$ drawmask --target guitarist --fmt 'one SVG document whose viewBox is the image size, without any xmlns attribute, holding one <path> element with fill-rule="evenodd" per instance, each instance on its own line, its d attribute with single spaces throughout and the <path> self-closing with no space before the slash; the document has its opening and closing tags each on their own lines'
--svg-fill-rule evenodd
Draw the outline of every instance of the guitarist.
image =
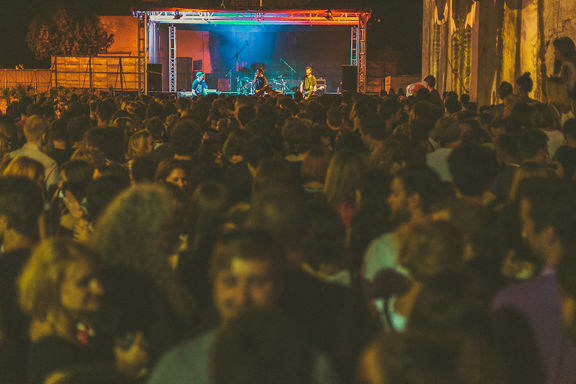
<svg viewBox="0 0 576 384">
<path fill-rule="evenodd" d="M 312 73 L 312 67 L 307 65 L 306 70 L 306 75 L 302 79 L 300 87 L 300 91 L 303 95 L 305 100 L 307 100 L 313 95 L 314 95 L 317 89 L 317 82 L 316 78 Z"/>
<path fill-rule="evenodd" d="M 263 96 L 267 89 L 268 82 L 266 77 L 264 75 L 264 68 L 260 67 L 256 69 L 256 71 L 254 79 L 254 89 L 257 96 Z"/>
</svg>

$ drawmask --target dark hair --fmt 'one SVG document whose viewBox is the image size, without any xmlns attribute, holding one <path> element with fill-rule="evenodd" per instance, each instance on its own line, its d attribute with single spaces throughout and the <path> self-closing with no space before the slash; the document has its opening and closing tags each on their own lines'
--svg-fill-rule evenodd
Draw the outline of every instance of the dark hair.
<svg viewBox="0 0 576 384">
<path fill-rule="evenodd" d="M 213 250 L 211 257 L 210 276 L 214 279 L 219 271 L 229 268 L 233 259 L 237 258 L 243 260 L 256 260 L 269 262 L 273 273 L 276 280 L 280 279 L 285 260 L 283 249 L 281 244 L 267 231 L 255 229 L 244 229 L 239 231 L 223 235 L 217 242 Z"/>
<path fill-rule="evenodd" d="M 509 82 L 503 81 L 498 88 L 498 95 L 499 95 L 501 99 L 503 99 L 512 94 L 513 94 L 513 86 Z"/>
<path fill-rule="evenodd" d="M 436 84 L 436 80 L 434 76 L 432 75 L 428 75 L 424 80 L 430 87 L 434 88 Z"/>
<path fill-rule="evenodd" d="M 172 135 L 170 141 L 176 155 L 190 156 L 196 154 L 200 146 L 202 135 L 202 131 L 198 125 L 193 120 L 187 119 L 182 119 L 175 124 L 172 131 Z"/>
<path fill-rule="evenodd" d="M 252 193 L 254 195 L 262 191 L 271 186 L 280 184 L 285 185 L 293 185 L 293 177 L 291 169 L 285 160 L 277 160 L 267 159 L 260 163 L 254 176 L 252 186 Z"/>
<path fill-rule="evenodd" d="M 428 167 L 421 167 L 423 168 L 411 169 L 405 169 L 398 172 L 394 177 L 399 179 L 408 195 L 417 194 L 419 195 L 422 203 L 422 210 L 427 211 L 442 195 L 443 190 L 441 180 L 437 173 Z"/>
<path fill-rule="evenodd" d="M 115 176 L 103 176 L 93 181 L 88 187 L 86 195 L 86 205 L 88 217 L 91 222 L 95 223 L 101 214 L 115 197 L 130 186 L 129 180 Z"/>
<path fill-rule="evenodd" d="M 478 197 L 482 195 L 490 186 L 498 171 L 498 163 L 494 151 L 481 145 L 475 145 L 473 146 L 461 146 L 453 150 L 448 158 L 448 162 L 449 168 L 454 184 L 463 195 Z"/>
<path fill-rule="evenodd" d="M 71 144 L 82 141 L 85 133 L 87 131 L 91 128 L 91 121 L 89 117 L 85 116 L 78 116 L 71 119 L 67 124 L 67 129 Z"/>
<path fill-rule="evenodd" d="M 346 243 L 346 229 L 337 211 L 329 204 L 322 200 L 308 202 L 306 208 L 310 217 L 309 235 L 304 250 L 304 257 L 312 267 L 317 269 L 323 264 L 333 265 L 342 268 L 348 267 L 344 252 Z"/>
<path fill-rule="evenodd" d="M 533 88 L 533 82 L 530 75 L 530 72 L 526 72 L 519 77 L 517 78 L 516 83 L 522 91 L 526 92 L 527 93 L 531 92 Z"/>
<path fill-rule="evenodd" d="M 573 119 L 570 119 L 565 122 L 562 130 L 565 136 L 571 138 L 576 139 L 576 119 L 572 118 Z"/>
<path fill-rule="evenodd" d="M 252 207 L 250 215 L 249 222 L 252 227 L 268 231 L 281 241 L 284 247 L 287 251 L 300 250 L 303 245 L 307 233 L 308 221 L 308 214 L 305 209 L 303 196 L 301 192 L 290 186 L 282 185 L 277 185 L 270 187 L 254 196 L 252 200 Z"/>
<path fill-rule="evenodd" d="M 231 321 L 223 331 L 219 334 L 214 346 L 212 374 L 214 384 L 246 384 L 263 383 L 286 384 L 309 384 L 313 382 L 313 364 L 315 360 L 312 347 L 300 328 L 278 312 L 259 310 L 252 310 Z"/>
<path fill-rule="evenodd" d="M 445 102 L 445 107 L 447 112 L 451 114 L 461 111 L 462 107 L 461 103 L 460 102 L 457 98 L 448 98 Z"/>
<path fill-rule="evenodd" d="M 113 100 L 111 99 L 106 99 L 99 102 L 96 109 L 96 114 L 99 119 L 104 122 L 108 122 L 112 117 L 116 111 L 116 107 Z"/>
<path fill-rule="evenodd" d="M 296 118 L 288 118 L 284 124 L 282 131 L 282 135 L 285 145 L 287 154 L 301 154 L 306 152 L 309 148 L 310 130 L 308 125 L 300 119 Z"/>
<path fill-rule="evenodd" d="M 43 196 L 40 187 L 33 181 L 27 178 L 14 176 L 4 176 L 0 178 L 0 216 L 6 216 L 9 228 L 19 233 L 35 238 L 38 234 L 38 220 L 43 210 Z"/>
<path fill-rule="evenodd" d="M 547 149 L 548 136 L 545 133 L 538 129 L 527 129 L 520 135 L 518 143 L 518 149 L 521 160 L 534 158 L 542 150 L 546 151 Z"/>
<path fill-rule="evenodd" d="M 556 50 L 562 54 L 565 58 L 569 59 L 573 59 L 576 54 L 576 47 L 573 40 L 570 37 L 564 36 L 556 38 L 553 42 L 553 45 Z"/>
<path fill-rule="evenodd" d="M 432 131 L 431 136 L 440 143 L 443 148 L 449 144 L 457 142 L 460 139 L 461 131 L 457 120 L 451 117 L 445 117 L 438 120 L 435 126 Z"/>
<path fill-rule="evenodd" d="M 241 125 L 244 126 L 255 118 L 255 111 L 253 107 L 249 106 L 242 106 L 238 111 L 238 119 Z"/>
</svg>

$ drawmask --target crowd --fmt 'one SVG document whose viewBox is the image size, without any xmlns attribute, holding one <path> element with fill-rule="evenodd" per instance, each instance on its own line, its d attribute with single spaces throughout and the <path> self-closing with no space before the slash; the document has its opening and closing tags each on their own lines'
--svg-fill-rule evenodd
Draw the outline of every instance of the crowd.
<svg viewBox="0 0 576 384">
<path fill-rule="evenodd" d="M 532 79 L 525 73 L 514 85 L 504 82 L 499 87 L 500 104 L 478 107 L 467 95 L 437 94 L 434 77 L 429 75 L 413 95 L 326 95 L 305 101 L 300 97 L 207 96 L 182 98 L 56 90 L 51 93 L 13 92 L 0 122 L 0 380 L 5 384 L 131 383 L 169 384 L 186 383 L 249 384 L 353 383 L 572 384 L 576 382 L 576 125 L 573 100 L 566 87 L 550 86 L 550 103 L 542 104 L 530 98 Z"/>
</svg>

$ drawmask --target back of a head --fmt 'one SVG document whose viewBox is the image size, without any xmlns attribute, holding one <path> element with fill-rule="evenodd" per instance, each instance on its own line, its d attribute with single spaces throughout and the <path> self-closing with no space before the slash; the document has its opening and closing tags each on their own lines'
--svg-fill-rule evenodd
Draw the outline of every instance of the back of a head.
<svg viewBox="0 0 576 384">
<path fill-rule="evenodd" d="M 436 84 L 436 80 L 434 76 L 433 75 L 429 75 L 423 80 L 432 88 L 434 88 Z"/>
<path fill-rule="evenodd" d="M 426 211 L 441 197 L 444 189 L 440 178 L 436 172 L 430 168 L 426 167 L 420 167 L 422 168 L 406 169 L 400 171 L 394 175 L 396 178 L 400 179 L 405 190 L 408 195 L 419 194 L 422 205 L 422 209 Z"/>
<path fill-rule="evenodd" d="M 504 99 L 509 96 L 513 94 L 513 86 L 509 82 L 503 81 L 500 85 L 498 89 L 498 94 L 501 99 Z"/>
<path fill-rule="evenodd" d="M 34 115 L 27 119 L 24 125 L 24 135 L 28 141 L 38 141 L 42 139 L 42 135 L 47 131 L 48 127 L 47 125 L 41 117 L 37 115 Z"/>
<path fill-rule="evenodd" d="M 45 169 L 43 165 L 38 161 L 28 157 L 24 156 L 20 156 L 12 159 L 7 165 L 2 174 L 4 176 L 20 176 L 25 177 L 35 182 L 39 185 L 44 185 L 44 177 Z"/>
<path fill-rule="evenodd" d="M 173 129 L 171 139 L 170 141 L 175 153 L 179 155 L 189 156 L 197 153 L 201 142 L 202 132 L 199 126 L 193 120 L 187 119 L 183 119 L 176 123 Z"/>
<path fill-rule="evenodd" d="M 576 140 L 576 119 L 573 118 L 568 120 L 564 123 L 563 128 L 562 130 L 565 136 L 565 137 L 570 138 L 574 140 Z"/>
<path fill-rule="evenodd" d="M 445 117 L 438 120 L 432 132 L 431 131 L 431 136 L 440 143 L 440 145 L 444 147 L 452 143 L 457 142 L 460 138 L 461 131 L 457 120 L 451 117 Z"/>
<path fill-rule="evenodd" d="M 328 168 L 324 188 L 324 193 L 327 199 L 331 204 L 336 206 L 343 203 L 354 204 L 356 197 L 356 191 L 360 186 L 362 182 L 365 169 L 363 160 L 361 156 L 349 150 L 338 150 L 333 156 Z"/>
<path fill-rule="evenodd" d="M 453 183 L 463 195 L 475 197 L 480 197 L 490 187 L 492 182 L 498 171 L 498 163 L 494 151 L 482 145 L 474 146 L 462 146 L 457 148 L 452 151 L 448 158 L 449 169 L 452 176 Z"/>
<path fill-rule="evenodd" d="M 283 185 L 269 187 L 253 197 L 252 204 L 252 208 L 249 221 L 251 227 L 269 231 L 281 242 L 287 251 L 296 251 L 301 249 L 307 231 L 308 221 L 308 216 L 304 205 L 304 201 L 302 193 L 292 187 Z"/>
<path fill-rule="evenodd" d="M 82 141 L 85 132 L 91 128 L 91 122 L 89 117 L 85 116 L 78 116 L 71 119 L 67 124 L 67 129 L 68 133 L 71 143 L 76 143 Z"/>
<path fill-rule="evenodd" d="M 314 355 L 312 348 L 300 329 L 279 313 L 259 310 L 249 312 L 231 321 L 218 336 L 214 349 L 212 365 L 213 384 L 252 384 L 256 383 L 265 384 L 307 384 L 312 383 Z"/>
<path fill-rule="evenodd" d="M 293 181 L 292 172 L 287 162 L 283 160 L 265 160 L 260 163 L 253 179 L 252 192 L 254 195 L 274 185 L 284 185 L 293 186 Z"/>
<path fill-rule="evenodd" d="M 553 42 L 553 45 L 555 49 L 561 53 L 565 58 L 569 58 L 572 54 L 572 57 L 576 52 L 576 47 L 574 41 L 570 37 L 566 36 L 556 38 Z"/>
<path fill-rule="evenodd" d="M 438 384 L 462 384 L 481 383 L 504 384 L 504 377 L 500 366 L 484 341 L 475 338 L 462 336 L 449 338 L 418 331 L 385 334 L 376 339 L 365 354 L 362 366 L 373 384 L 388 384 L 392 383 L 415 384 L 433 383 Z"/>
<path fill-rule="evenodd" d="M 117 195 L 130 186 L 129 180 L 115 176 L 103 176 L 93 181 L 88 187 L 86 197 L 86 206 L 89 220 L 94 223 L 100 216 Z"/>
<path fill-rule="evenodd" d="M 174 226 L 176 206 L 168 191 L 161 186 L 149 185 L 137 185 L 126 190 L 116 197 L 113 202 L 109 205 L 97 222 L 93 237 L 93 246 L 101 254 L 104 264 L 116 264 L 146 270 L 160 267 L 162 271 L 167 263 L 167 257 L 173 252 L 177 242 L 169 231 Z"/>
<path fill-rule="evenodd" d="M 518 147 L 520 158 L 523 160 L 532 159 L 538 156 L 543 154 L 543 152 L 547 152 L 547 144 L 549 139 L 545 133 L 538 129 L 530 129 L 525 131 L 520 135 L 518 143 Z"/>
<path fill-rule="evenodd" d="M 43 198 L 42 191 L 38 185 L 28 178 L 15 176 L 5 176 L 0 178 L 0 217 L 6 217 L 8 228 L 13 230 L 18 233 L 34 238 L 38 233 L 38 220 L 43 210 Z"/>
<path fill-rule="evenodd" d="M 296 118 L 290 118 L 286 120 L 282 129 L 282 136 L 285 146 L 287 154 L 302 154 L 308 150 L 310 135 L 310 129 L 306 123 L 300 119 Z"/>
<path fill-rule="evenodd" d="M 516 83 L 518 85 L 519 89 L 527 93 L 531 92 L 533 88 L 533 81 L 532 81 L 530 72 L 526 72 L 519 77 L 517 78 Z"/>
<path fill-rule="evenodd" d="M 464 265 L 464 244 L 462 232 L 456 227 L 448 221 L 429 221 L 410 225 L 401 229 L 399 233 L 399 262 L 410 271 L 410 273 L 416 281 L 425 282 L 440 273 L 447 271 L 461 269 Z"/>
</svg>

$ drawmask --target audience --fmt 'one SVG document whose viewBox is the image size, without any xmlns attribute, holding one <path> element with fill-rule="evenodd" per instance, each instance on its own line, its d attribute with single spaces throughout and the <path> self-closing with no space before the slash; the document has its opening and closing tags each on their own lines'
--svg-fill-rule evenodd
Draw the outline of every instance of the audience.
<svg viewBox="0 0 576 384">
<path fill-rule="evenodd" d="M 269 97 L 210 95 L 194 99 L 58 89 L 50 94 L 8 91 L 9 105 L 0 121 L 0 381 L 4 383 L 326 383 L 474 383 L 573 384 L 576 380 L 575 262 L 576 204 L 576 133 L 573 106 L 554 102 L 552 82 L 549 105 L 529 98 L 534 85 L 528 73 L 517 79 L 518 95 L 511 84 L 504 81 L 497 90 L 503 104 L 478 107 L 469 96 L 448 92 L 440 99 L 434 76 L 427 76 L 415 95 L 325 95 L 304 100 L 284 95 Z M 571 66 L 572 48 L 560 41 L 564 70 Z"/>
</svg>

